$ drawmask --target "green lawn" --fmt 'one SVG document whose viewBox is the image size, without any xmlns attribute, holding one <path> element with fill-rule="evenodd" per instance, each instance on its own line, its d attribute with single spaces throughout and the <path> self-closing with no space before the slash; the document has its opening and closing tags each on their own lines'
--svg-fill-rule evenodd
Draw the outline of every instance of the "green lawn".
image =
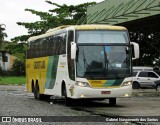
<svg viewBox="0 0 160 125">
<path fill-rule="evenodd" d="M 27 83 L 26 82 L 25 76 L 6 76 L 4 77 L 0 76 L 0 85 L 14 84 L 19 84 L 19 85 Z"/>
</svg>

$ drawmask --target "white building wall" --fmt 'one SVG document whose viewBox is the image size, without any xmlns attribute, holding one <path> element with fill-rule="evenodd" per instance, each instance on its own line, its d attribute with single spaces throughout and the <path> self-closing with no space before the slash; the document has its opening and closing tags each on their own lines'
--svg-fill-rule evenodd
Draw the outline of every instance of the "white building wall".
<svg viewBox="0 0 160 125">
<path fill-rule="evenodd" d="M 2 59 L 2 54 L 0 52 L 0 65 L 1 69 L 6 71 L 10 69 L 10 54 L 6 53 L 5 52 L 5 56 L 7 56 L 7 62 L 3 62 Z"/>
</svg>

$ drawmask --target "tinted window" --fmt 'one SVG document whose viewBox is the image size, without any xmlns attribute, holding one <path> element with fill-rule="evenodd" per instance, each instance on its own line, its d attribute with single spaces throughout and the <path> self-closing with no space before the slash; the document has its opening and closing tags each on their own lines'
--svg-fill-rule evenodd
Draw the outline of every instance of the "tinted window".
<svg viewBox="0 0 160 125">
<path fill-rule="evenodd" d="M 148 72 L 140 72 L 138 77 L 148 77 Z"/>
<path fill-rule="evenodd" d="M 48 37 L 35 40 L 36 41 L 32 41 L 28 44 L 30 44 L 30 48 L 27 51 L 27 58 L 35 58 L 49 56 L 57 55 L 66 54 L 66 33 L 64 33 L 57 35 Z"/>
<path fill-rule="evenodd" d="M 151 72 L 148 72 L 148 77 L 154 78 L 158 78 L 158 77 L 155 73 Z"/>
<path fill-rule="evenodd" d="M 127 43 L 129 42 L 128 38 L 127 33 L 126 31 L 96 31 L 98 30 L 94 31 L 89 31 L 85 30 L 87 31 L 77 31 L 77 43 Z"/>
</svg>

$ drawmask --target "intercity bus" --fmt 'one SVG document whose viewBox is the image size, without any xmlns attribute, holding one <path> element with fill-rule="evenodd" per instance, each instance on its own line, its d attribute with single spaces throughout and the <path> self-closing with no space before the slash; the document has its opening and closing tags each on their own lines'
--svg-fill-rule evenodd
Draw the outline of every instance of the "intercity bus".
<svg viewBox="0 0 160 125">
<path fill-rule="evenodd" d="M 28 44 L 26 64 L 26 86 L 28 92 L 33 92 L 36 99 L 41 99 L 44 95 L 60 97 L 64 98 L 66 105 L 70 105 L 74 100 L 79 99 L 84 99 L 88 100 L 92 99 L 98 100 L 109 99 L 109 104 L 114 105 L 116 104 L 116 98 L 125 97 L 130 97 L 132 92 L 132 59 L 135 59 L 139 57 L 139 46 L 135 43 L 130 41 L 127 29 L 123 27 L 118 26 L 100 25 L 75 25 L 71 26 L 63 26 L 52 29 L 48 31 L 44 34 L 38 36 L 32 37 L 28 40 Z"/>
</svg>

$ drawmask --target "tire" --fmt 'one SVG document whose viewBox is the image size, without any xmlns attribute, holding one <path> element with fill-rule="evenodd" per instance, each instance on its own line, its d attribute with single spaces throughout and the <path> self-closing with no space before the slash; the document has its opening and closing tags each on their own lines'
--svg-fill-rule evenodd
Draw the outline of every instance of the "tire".
<svg viewBox="0 0 160 125">
<path fill-rule="evenodd" d="M 160 91 L 160 85 L 157 85 L 156 88 L 157 91 Z"/>
<path fill-rule="evenodd" d="M 67 106 L 71 106 L 72 104 L 72 99 L 71 99 L 67 97 L 67 93 L 66 86 L 64 86 L 63 91 L 64 99 L 66 107 Z"/>
<path fill-rule="evenodd" d="M 140 89 L 140 84 L 137 82 L 133 82 L 132 87 L 134 89 Z"/>
<path fill-rule="evenodd" d="M 34 98 L 38 100 L 41 100 L 43 97 L 43 95 L 39 93 L 39 86 L 35 86 L 34 89 Z"/>
<path fill-rule="evenodd" d="M 111 106 L 115 106 L 116 104 L 116 98 L 110 98 L 109 101 L 109 105 Z"/>
</svg>

